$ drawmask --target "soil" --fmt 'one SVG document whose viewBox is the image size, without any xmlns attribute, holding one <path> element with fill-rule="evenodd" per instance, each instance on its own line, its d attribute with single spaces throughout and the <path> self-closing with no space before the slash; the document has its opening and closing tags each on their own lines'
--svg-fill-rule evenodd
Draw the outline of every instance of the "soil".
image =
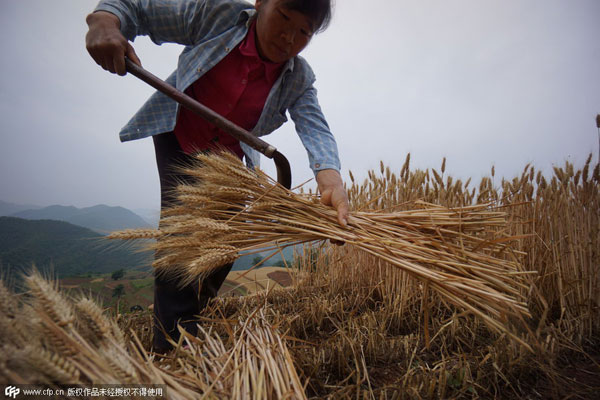
<svg viewBox="0 0 600 400">
<path fill-rule="evenodd" d="M 287 271 L 275 271 L 267 274 L 267 277 L 276 282 L 283 287 L 287 287 L 292 285 L 292 279 L 290 275 Z"/>
<path fill-rule="evenodd" d="M 554 399 L 600 399 L 600 350 L 596 349 L 588 349 L 587 356 L 580 353 L 575 354 L 571 357 L 564 357 L 560 362 L 565 364 L 557 368 L 556 375 L 552 378 L 548 377 L 541 382 L 544 382 L 535 388 L 537 393 L 543 398 Z"/>
</svg>

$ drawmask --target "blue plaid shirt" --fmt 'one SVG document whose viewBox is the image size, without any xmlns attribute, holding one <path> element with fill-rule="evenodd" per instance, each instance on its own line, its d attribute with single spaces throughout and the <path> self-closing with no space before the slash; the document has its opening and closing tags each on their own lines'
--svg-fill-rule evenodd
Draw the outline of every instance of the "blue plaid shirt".
<svg viewBox="0 0 600 400">
<path fill-rule="evenodd" d="M 120 19 L 122 33 L 131 42 L 139 35 L 148 35 L 154 43 L 159 44 L 167 42 L 178 43 L 186 46 L 179 57 L 177 70 L 167 78 L 168 82 L 183 91 L 226 56 L 228 52 L 243 40 L 256 13 L 253 5 L 241 0 L 101 0 L 96 9 L 112 13 Z M 271 89 L 260 117 L 251 134 L 263 136 L 271 133 L 287 121 L 286 110 L 294 122 L 296 130 L 307 152 L 311 168 L 315 174 L 322 169 L 340 169 L 337 145 L 320 108 L 314 86 L 315 76 L 306 60 L 298 56 L 287 62 L 281 74 Z M 173 131 L 178 113 L 178 103 L 159 92 L 155 92 L 120 132 L 120 141 L 128 141 Z M 248 166 L 258 166 L 260 159 L 259 153 L 242 143 Z"/>
</svg>

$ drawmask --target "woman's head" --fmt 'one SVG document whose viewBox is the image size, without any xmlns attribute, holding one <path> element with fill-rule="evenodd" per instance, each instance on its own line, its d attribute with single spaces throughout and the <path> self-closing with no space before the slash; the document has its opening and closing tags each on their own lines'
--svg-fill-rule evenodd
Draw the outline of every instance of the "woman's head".
<svg viewBox="0 0 600 400">
<path fill-rule="evenodd" d="M 296 56 L 309 42 L 313 34 L 325 30 L 331 19 L 331 0 L 256 0 L 255 7 L 257 11 L 257 43 L 259 54 L 264 58 L 273 62 L 283 62 Z"/>
<path fill-rule="evenodd" d="M 312 22 L 313 28 L 313 34 L 324 31 L 328 26 L 331 20 L 332 12 L 332 0 L 283 0 L 281 2 L 283 6 L 291 10 L 297 11 L 308 17 Z"/>
</svg>

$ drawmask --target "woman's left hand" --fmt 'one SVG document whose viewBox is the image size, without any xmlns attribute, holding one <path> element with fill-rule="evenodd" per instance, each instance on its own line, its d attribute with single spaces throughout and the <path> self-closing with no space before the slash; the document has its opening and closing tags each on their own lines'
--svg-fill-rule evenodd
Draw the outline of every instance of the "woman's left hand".
<svg viewBox="0 0 600 400">
<path fill-rule="evenodd" d="M 342 181 L 341 176 L 337 170 L 331 169 L 319 170 L 316 176 L 319 191 L 321 194 L 321 203 L 328 206 L 332 206 L 337 211 L 338 221 L 342 227 L 347 228 L 349 211 L 349 204 L 347 194 Z"/>
</svg>

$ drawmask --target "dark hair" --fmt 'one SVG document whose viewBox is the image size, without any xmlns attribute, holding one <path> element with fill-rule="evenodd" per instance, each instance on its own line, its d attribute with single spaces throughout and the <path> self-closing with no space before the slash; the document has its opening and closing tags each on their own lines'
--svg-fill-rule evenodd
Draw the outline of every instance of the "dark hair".
<svg viewBox="0 0 600 400">
<path fill-rule="evenodd" d="M 313 23 L 313 33 L 316 33 L 324 31 L 330 23 L 332 16 L 332 4 L 333 0 L 283 0 L 282 5 L 291 10 L 299 12 L 307 16 Z"/>
</svg>

